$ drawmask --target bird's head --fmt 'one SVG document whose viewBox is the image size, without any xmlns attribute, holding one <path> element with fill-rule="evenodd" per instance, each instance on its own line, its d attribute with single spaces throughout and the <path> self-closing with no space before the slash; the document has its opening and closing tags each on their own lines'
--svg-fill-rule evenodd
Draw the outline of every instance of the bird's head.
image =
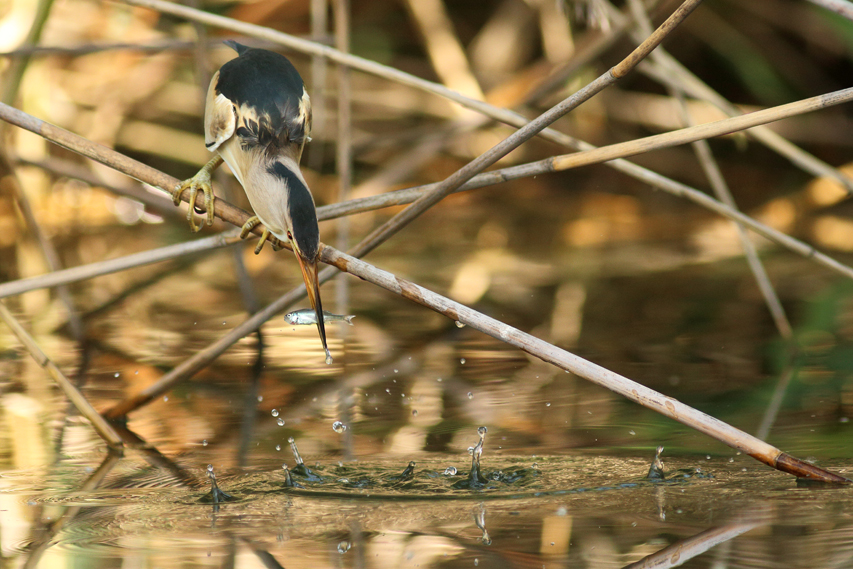
<svg viewBox="0 0 853 569">
<path fill-rule="evenodd" d="M 318 328 L 328 364 L 331 358 L 327 345 L 322 306 L 319 288 L 318 272 L 320 237 L 315 205 L 311 194 L 296 164 L 290 160 L 277 160 L 270 166 L 269 173 L 284 182 L 286 199 L 285 218 L 287 229 L 287 237 L 291 244 L 300 266 L 311 306 L 316 311 Z"/>
</svg>

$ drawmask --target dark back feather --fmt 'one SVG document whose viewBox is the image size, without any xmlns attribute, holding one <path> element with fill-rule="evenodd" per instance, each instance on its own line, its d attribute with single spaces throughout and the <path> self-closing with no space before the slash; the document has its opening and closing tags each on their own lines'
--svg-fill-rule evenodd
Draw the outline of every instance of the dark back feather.
<svg viewBox="0 0 853 569">
<path fill-rule="evenodd" d="M 304 84 L 298 72 L 286 57 L 267 50 L 251 48 L 233 41 L 224 42 L 236 50 L 239 56 L 223 65 L 220 70 L 216 91 L 232 101 L 239 110 L 244 104 L 252 108 L 257 120 L 247 115 L 237 126 L 236 134 L 249 146 L 259 145 L 265 147 L 281 148 L 288 144 L 303 145 L 309 130 L 310 108 L 306 110 L 307 114 L 300 113 L 304 88 Z"/>
</svg>

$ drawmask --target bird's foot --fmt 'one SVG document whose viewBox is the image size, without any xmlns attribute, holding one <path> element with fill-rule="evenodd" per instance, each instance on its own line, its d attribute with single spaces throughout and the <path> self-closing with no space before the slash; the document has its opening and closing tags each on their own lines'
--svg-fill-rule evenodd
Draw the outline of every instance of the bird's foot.
<svg viewBox="0 0 853 569">
<path fill-rule="evenodd" d="M 213 224 L 214 216 L 214 195 L 211 186 L 211 176 L 206 166 L 193 177 L 182 182 L 178 185 L 172 195 L 173 201 L 175 205 L 179 205 L 184 191 L 189 189 L 187 219 L 193 232 L 198 232 L 204 224 L 196 225 L 195 211 L 197 195 L 200 190 L 204 195 L 204 205 L 206 212 L 206 224 L 209 226 Z"/>
<path fill-rule="evenodd" d="M 241 228 L 240 238 L 245 240 L 256 226 L 262 223 L 256 215 L 247 220 Z M 271 233 L 264 225 L 263 228 L 263 233 L 254 251 L 256 255 L 260 253 Z M 283 247 L 283 243 L 278 239 L 272 236 L 271 240 L 274 251 L 280 251 Z"/>
</svg>

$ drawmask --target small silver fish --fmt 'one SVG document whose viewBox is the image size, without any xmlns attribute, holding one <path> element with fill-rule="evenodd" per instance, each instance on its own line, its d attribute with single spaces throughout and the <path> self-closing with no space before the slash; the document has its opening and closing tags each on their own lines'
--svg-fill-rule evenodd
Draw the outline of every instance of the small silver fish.
<svg viewBox="0 0 853 569">
<path fill-rule="evenodd" d="M 306 325 L 317 324 L 317 317 L 316 312 L 312 309 L 302 309 L 285 314 L 284 318 L 287 323 L 295 325 Z M 353 326 L 352 320 L 356 315 L 337 315 L 323 310 L 324 322 L 345 322 L 351 326 Z"/>
</svg>

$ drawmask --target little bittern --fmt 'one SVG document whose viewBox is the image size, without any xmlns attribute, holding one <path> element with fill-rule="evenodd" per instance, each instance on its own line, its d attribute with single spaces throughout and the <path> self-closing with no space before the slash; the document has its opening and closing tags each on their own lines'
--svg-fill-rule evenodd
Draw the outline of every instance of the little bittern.
<svg viewBox="0 0 853 569">
<path fill-rule="evenodd" d="M 256 225 L 263 224 L 263 235 L 254 252 L 258 255 L 270 233 L 281 242 L 290 242 L 301 268 L 310 303 L 316 313 L 318 328 L 328 364 L 332 361 L 327 345 L 317 272 L 320 240 L 314 199 L 300 171 L 299 164 L 305 143 L 309 140 L 312 114 L 310 100 L 301 77 L 287 58 L 271 51 L 251 48 L 232 41 L 225 41 L 239 56 L 226 63 L 214 74 L 207 93 L 204 124 L 206 147 L 217 155 L 192 178 L 183 182 L 175 191 L 174 199 L 177 206 L 184 189 L 190 190 L 188 218 L 194 231 L 198 231 L 193 215 L 197 193 L 203 191 L 209 226 L 213 220 L 213 195 L 210 183 L 211 172 L 225 161 L 244 188 L 255 214 L 242 228 L 241 237 L 245 238 Z"/>
</svg>

